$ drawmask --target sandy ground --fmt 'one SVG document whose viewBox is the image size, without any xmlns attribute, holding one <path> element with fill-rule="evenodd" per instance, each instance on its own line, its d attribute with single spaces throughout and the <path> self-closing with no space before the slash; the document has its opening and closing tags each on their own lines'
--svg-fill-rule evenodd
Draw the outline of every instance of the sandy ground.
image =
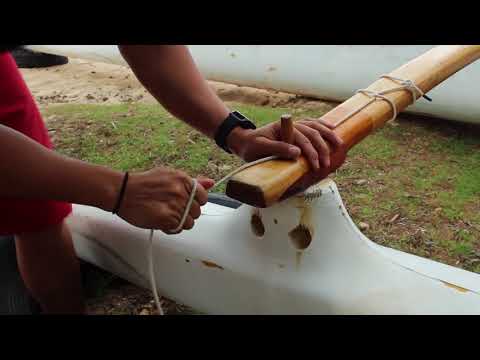
<svg viewBox="0 0 480 360">
<path fill-rule="evenodd" d="M 20 69 L 34 96 L 40 105 L 52 103 L 104 103 L 143 102 L 155 102 L 154 98 L 143 88 L 130 69 L 119 65 L 99 63 L 77 59 L 70 59 L 69 63 L 65 65 L 38 69 Z M 224 101 L 234 101 L 258 105 L 299 107 L 324 110 L 329 108 L 329 104 L 324 102 L 295 95 L 274 91 L 270 91 L 216 82 L 210 82 L 211 86 Z"/>
</svg>

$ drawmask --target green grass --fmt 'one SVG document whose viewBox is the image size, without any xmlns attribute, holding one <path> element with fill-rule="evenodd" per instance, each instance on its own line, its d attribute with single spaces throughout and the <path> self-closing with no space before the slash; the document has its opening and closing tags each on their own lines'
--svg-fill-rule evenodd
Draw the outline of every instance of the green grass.
<svg viewBox="0 0 480 360">
<path fill-rule="evenodd" d="M 480 272 L 480 265 L 477 259 L 480 254 L 480 131 L 476 128 L 439 121 L 408 119 L 398 119 L 395 124 L 386 126 L 359 144 L 350 152 L 346 164 L 332 176 L 339 186 L 344 200 L 354 221 L 367 223 L 371 226 L 366 232 L 367 236 L 378 243 L 446 263 Z M 143 170 L 159 165 L 171 166 L 188 172 L 191 176 L 204 175 L 218 179 L 234 168 L 240 165 L 241 161 L 219 150 L 212 142 L 173 117 L 158 105 L 130 103 L 118 105 L 53 105 L 43 109 L 49 128 L 55 128 L 54 141 L 59 152 L 81 159 L 123 170 Z M 260 125 L 277 120 L 285 112 L 293 113 L 296 118 L 304 116 L 314 117 L 322 115 L 320 111 L 230 104 Z M 368 184 L 356 185 L 359 178 L 368 180 Z M 394 222 L 389 221 L 398 214 Z"/>
<path fill-rule="evenodd" d="M 166 165 L 183 170 L 194 176 L 199 175 L 208 175 L 217 179 L 234 167 L 240 165 L 241 161 L 233 158 L 216 147 L 213 142 L 182 122 L 174 118 L 160 106 L 140 104 L 102 105 L 78 105 L 68 104 L 48 107 L 44 112 L 46 117 L 50 118 L 49 127 L 56 130 L 54 137 L 57 149 L 64 154 L 102 165 L 107 165 L 119 170 L 143 170 L 159 165 Z M 281 108 L 273 109 L 236 104 L 236 108 L 261 125 L 278 118 L 289 109 Z M 302 112 L 310 116 L 311 112 Z"/>
</svg>

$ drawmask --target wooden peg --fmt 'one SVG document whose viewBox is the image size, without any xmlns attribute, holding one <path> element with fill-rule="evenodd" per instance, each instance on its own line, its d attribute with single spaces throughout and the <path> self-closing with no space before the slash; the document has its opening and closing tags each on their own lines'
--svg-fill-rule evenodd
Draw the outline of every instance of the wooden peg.
<svg viewBox="0 0 480 360">
<path fill-rule="evenodd" d="M 293 144 L 294 140 L 294 135 L 293 131 L 294 129 L 293 125 L 292 116 L 289 114 L 285 114 L 281 116 L 281 132 L 282 140 L 290 144 Z"/>
</svg>

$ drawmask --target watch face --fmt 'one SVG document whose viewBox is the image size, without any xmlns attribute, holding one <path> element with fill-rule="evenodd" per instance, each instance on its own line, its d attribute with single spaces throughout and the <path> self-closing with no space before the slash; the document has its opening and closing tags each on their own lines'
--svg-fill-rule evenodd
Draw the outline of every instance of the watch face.
<svg viewBox="0 0 480 360">
<path fill-rule="evenodd" d="M 239 112 L 238 111 L 234 111 L 229 115 L 231 116 L 237 120 L 238 120 L 238 126 L 239 126 L 245 129 L 256 129 L 256 126 L 245 116 Z"/>
<path fill-rule="evenodd" d="M 232 114 L 239 118 L 241 120 L 247 120 L 247 119 L 244 115 L 237 111 L 233 111 Z"/>
</svg>

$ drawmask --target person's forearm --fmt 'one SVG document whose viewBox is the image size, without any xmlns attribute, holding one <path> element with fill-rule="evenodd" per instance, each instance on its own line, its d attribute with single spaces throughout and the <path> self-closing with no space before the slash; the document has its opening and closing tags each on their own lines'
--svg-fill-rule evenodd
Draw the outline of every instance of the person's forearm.
<svg viewBox="0 0 480 360">
<path fill-rule="evenodd" d="M 170 113 L 194 127 L 212 139 L 218 127 L 228 115 L 230 111 L 210 87 L 198 70 L 186 46 L 146 45 L 123 45 L 118 47 L 122 55 L 128 63 L 139 80 L 146 88 Z"/>
<path fill-rule="evenodd" d="M 114 207 L 115 198 L 121 185 L 123 175 L 119 172 L 101 166 L 89 164 L 81 161 L 65 157 L 46 148 L 20 133 L 0 124 L 0 197 L 24 199 L 39 199 L 63 201 L 94 206 L 110 211 Z"/>
</svg>

